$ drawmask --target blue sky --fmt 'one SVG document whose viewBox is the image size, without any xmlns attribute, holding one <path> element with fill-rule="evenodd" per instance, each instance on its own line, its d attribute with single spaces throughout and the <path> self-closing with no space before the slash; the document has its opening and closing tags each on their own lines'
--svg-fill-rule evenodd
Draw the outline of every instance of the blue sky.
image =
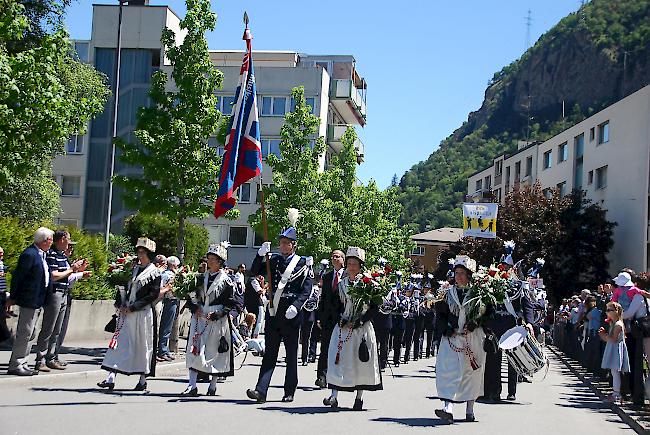
<svg viewBox="0 0 650 435">
<path fill-rule="evenodd" d="M 563 17 L 579 8 L 580 2 L 576 0 L 469 0 L 457 2 L 403 0 L 399 2 L 330 0 L 326 1 L 296 0 L 231 0 L 222 2 L 212 2 L 212 9 L 218 14 L 217 27 L 208 37 L 210 49 L 242 49 L 242 18 L 244 9 L 248 12 L 254 37 L 253 48 L 263 50 L 289 50 L 311 54 L 351 54 L 357 59 L 357 71 L 368 81 L 368 124 L 359 133 L 365 145 L 366 157 L 358 172 L 360 179 L 365 182 L 373 177 L 382 188 L 389 184 L 394 173 L 399 177 L 414 164 L 425 159 L 438 147 L 439 143 L 465 121 L 469 112 L 480 108 L 487 83 L 494 73 L 521 55 L 525 49 L 526 35 L 525 17 L 529 8 L 532 12 L 531 43 Z M 73 38 L 88 39 L 91 32 L 92 3 L 118 3 L 104 0 L 95 1 L 79 0 L 68 9 L 67 24 Z M 180 17 L 185 15 L 185 2 L 180 0 L 152 0 L 150 4 L 168 4 Z"/>
</svg>

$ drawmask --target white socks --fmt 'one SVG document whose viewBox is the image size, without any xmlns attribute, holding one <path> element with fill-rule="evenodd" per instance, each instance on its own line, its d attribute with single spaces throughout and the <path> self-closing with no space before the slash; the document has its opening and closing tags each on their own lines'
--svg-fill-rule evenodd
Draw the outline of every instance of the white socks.
<svg viewBox="0 0 650 435">
<path fill-rule="evenodd" d="M 443 410 L 448 413 L 453 413 L 453 403 L 448 401 L 443 401 Z"/>
<path fill-rule="evenodd" d="M 363 390 L 357 390 L 356 399 L 358 400 L 362 400 Z"/>
<path fill-rule="evenodd" d="M 190 369 L 189 372 L 189 382 L 188 386 L 191 388 L 196 388 L 197 386 L 197 381 L 198 375 L 197 371 Z"/>
<path fill-rule="evenodd" d="M 473 412 L 475 401 L 473 400 L 471 401 L 467 401 L 466 406 L 466 414 L 469 415 L 474 415 L 474 410 Z"/>
<path fill-rule="evenodd" d="M 105 382 L 110 383 L 115 383 L 116 373 L 114 372 L 109 372 L 108 377 L 107 377 Z"/>
<path fill-rule="evenodd" d="M 333 398 L 337 398 L 338 396 L 338 390 L 332 389 L 331 392 L 331 396 L 329 397 Z"/>
<path fill-rule="evenodd" d="M 141 373 L 140 378 L 138 384 L 140 384 L 141 385 L 146 383 L 146 375 L 142 374 Z"/>
<path fill-rule="evenodd" d="M 218 379 L 218 377 L 216 376 L 212 376 L 210 384 L 209 389 L 214 390 L 216 390 Z"/>
</svg>

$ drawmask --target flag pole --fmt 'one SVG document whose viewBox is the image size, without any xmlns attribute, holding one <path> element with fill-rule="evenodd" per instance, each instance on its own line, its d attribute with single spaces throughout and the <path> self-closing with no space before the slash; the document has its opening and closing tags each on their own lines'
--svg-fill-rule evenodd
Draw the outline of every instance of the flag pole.
<svg viewBox="0 0 650 435">
<path fill-rule="evenodd" d="M 264 241 L 269 242 L 268 232 L 267 215 L 265 205 L 265 200 L 263 188 L 263 166 L 259 176 L 260 188 L 259 190 L 260 194 L 260 199 L 262 214 L 262 221 Z M 273 288 L 270 264 L 270 253 L 266 253 L 266 267 L 269 298 L 269 306 L 270 310 L 274 310 L 273 301 Z M 250 57 L 252 60 L 252 50 L 250 47 L 250 41 L 252 37 L 248 26 L 249 18 L 245 10 L 243 17 L 243 20 L 245 24 L 245 29 L 243 38 L 247 43 L 247 49 L 250 50 Z"/>
</svg>

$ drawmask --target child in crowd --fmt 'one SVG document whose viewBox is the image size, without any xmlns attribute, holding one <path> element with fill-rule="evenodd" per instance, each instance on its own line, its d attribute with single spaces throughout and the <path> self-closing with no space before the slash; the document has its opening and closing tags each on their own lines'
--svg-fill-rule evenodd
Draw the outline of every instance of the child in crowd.
<svg viewBox="0 0 650 435">
<path fill-rule="evenodd" d="M 598 332 L 600 337 L 606 344 L 601 366 L 602 368 L 611 370 L 613 389 L 613 393 L 608 397 L 608 401 L 613 402 L 622 402 L 621 389 L 621 373 L 630 371 L 629 357 L 624 338 L 625 334 L 625 327 L 622 319 L 623 309 L 619 303 L 615 302 L 609 302 L 606 307 L 607 321 L 609 324 L 609 332 L 608 334 L 602 326 Z"/>
</svg>

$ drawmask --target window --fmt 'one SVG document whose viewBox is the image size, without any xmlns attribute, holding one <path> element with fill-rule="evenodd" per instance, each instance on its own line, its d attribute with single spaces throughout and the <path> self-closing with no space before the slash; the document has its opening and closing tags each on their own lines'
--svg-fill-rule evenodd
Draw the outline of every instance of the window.
<svg viewBox="0 0 650 435">
<path fill-rule="evenodd" d="M 476 181 L 476 185 L 475 191 L 477 192 L 481 190 L 482 190 L 482 179 L 480 179 Z"/>
<path fill-rule="evenodd" d="M 284 116 L 286 112 L 287 97 L 262 97 L 262 115 L 271 116 Z"/>
<path fill-rule="evenodd" d="M 262 234 L 258 234 L 257 232 L 254 232 L 254 247 L 260 247 L 264 241 L 264 238 Z"/>
<path fill-rule="evenodd" d="M 495 162 L 495 176 L 503 175 L 502 174 L 503 164 L 503 160 L 502 160 Z"/>
<path fill-rule="evenodd" d="M 566 195 L 566 181 L 564 181 L 562 182 L 557 184 L 557 188 L 561 197 Z"/>
<path fill-rule="evenodd" d="M 574 189 L 580 190 L 582 189 L 583 179 L 583 165 L 582 158 L 580 158 L 576 163 L 574 171 Z"/>
<path fill-rule="evenodd" d="M 594 140 L 595 136 L 595 128 L 592 127 L 590 130 L 590 139 L 589 137 L 590 142 Z"/>
<path fill-rule="evenodd" d="M 549 150 L 543 154 L 543 168 L 546 169 L 551 168 L 552 166 L 552 150 Z"/>
<path fill-rule="evenodd" d="M 515 163 L 515 171 L 514 182 L 516 183 L 520 181 L 521 175 L 521 161 Z"/>
<path fill-rule="evenodd" d="M 568 149 L 567 142 L 563 142 L 565 143 L 560 144 L 558 148 L 558 164 L 563 162 L 567 160 L 568 158 Z"/>
<path fill-rule="evenodd" d="M 506 189 L 508 185 L 509 187 L 510 181 L 511 168 L 509 167 L 510 166 L 506 167 L 506 174 L 505 181 Z"/>
<path fill-rule="evenodd" d="M 78 219 L 58 219 L 58 225 L 68 227 L 78 227 L 79 221 L 78 223 Z"/>
<path fill-rule="evenodd" d="M 76 53 L 77 57 L 80 61 L 84 63 L 88 63 L 89 59 L 89 42 L 76 41 L 75 43 L 74 41 L 74 46 Z"/>
<path fill-rule="evenodd" d="M 261 203 L 261 195 L 262 195 L 260 187 L 260 182 L 256 183 L 256 203 L 259 204 Z M 264 187 L 268 188 L 270 186 L 267 184 L 266 183 Z"/>
<path fill-rule="evenodd" d="M 315 98 L 313 97 L 306 97 L 305 100 L 307 106 L 311 107 L 311 109 L 310 113 L 315 114 Z M 295 102 L 293 97 L 291 97 L 290 102 L 290 110 L 292 113 L 295 109 Z"/>
<path fill-rule="evenodd" d="M 234 96 L 221 96 L 220 98 L 219 96 L 220 102 L 220 110 L 223 114 L 227 115 L 231 115 L 234 109 L 234 106 L 235 100 Z"/>
<path fill-rule="evenodd" d="M 584 154 L 584 133 L 582 133 L 574 138 L 574 147 L 575 157 L 576 159 L 581 158 Z"/>
<path fill-rule="evenodd" d="M 606 188 L 607 184 L 607 166 L 603 166 L 603 167 L 596 169 L 596 189 L 602 189 Z"/>
<path fill-rule="evenodd" d="M 76 135 L 72 135 L 68 140 L 66 144 L 66 154 L 81 154 L 83 151 L 83 140 L 84 136 Z"/>
<path fill-rule="evenodd" d="M 80 181 L 81 181 L 79 176 L 62 176 L 61 189 L 61 196 L 69 196 L 74 197 L 80 195 Z"/>
<path fill-rule="evenodd" d="M 280 144 L 281 140 L 279 139 L 262 139 L 261 142 L 263 159 L 264 158 L 268 157 L 269 153 L 274 154 L 279 158 L 281 158 L 280 148 Z"/>
<path fill-rule="evenodd" d="M 589 185 L 593 184 L 593 180 L 594 172 L 593 170 L 588 172 L 588 183 Z"/>
<path fill-rule="evenodd" d="M 239 201 L 239 203 L 250 203 L 251 184 L 249 183 L 243 183 L 238 189 L 237 194 Z"/>
<path fill-rule="evenodd" d="M 241 227 L 231 226 L 229 229 L 229 241 L 232 246 L 246 246 L 247 240 L 247 227 Z"/>
<path fill-rule="evenodd" d="M 486 176 L 485 179 L 484 186 L 485 184 L 485 189 L 490 190 L 492 186 L 491 176 Z"/>
<path fill-rule="evenodd" d="M 412 249 L 411 254 L 413 256 L 424 256 L 425 254 L 425 248 L 422 246 L 417 246 Z"/>
<path fill-rule="evenodd" d="M 533 157 L 532 156 L 528 156 L 530 157 L 527 157 L 526 162 L 525 176 L 528 177 L 532 176 Z"/>
<path fill-rule="evenodd" d="M 495 197 L 497 201 L 497 202 L 501 202 L 502 197 L 501 188 L 498 188 L 495 193 Z"/>
<path fill-rule="evenodd" d="M 606 121 L 598 126 L 598 144 L 608 143 L 609 139 L 609 121 Z"/>
</svg>

